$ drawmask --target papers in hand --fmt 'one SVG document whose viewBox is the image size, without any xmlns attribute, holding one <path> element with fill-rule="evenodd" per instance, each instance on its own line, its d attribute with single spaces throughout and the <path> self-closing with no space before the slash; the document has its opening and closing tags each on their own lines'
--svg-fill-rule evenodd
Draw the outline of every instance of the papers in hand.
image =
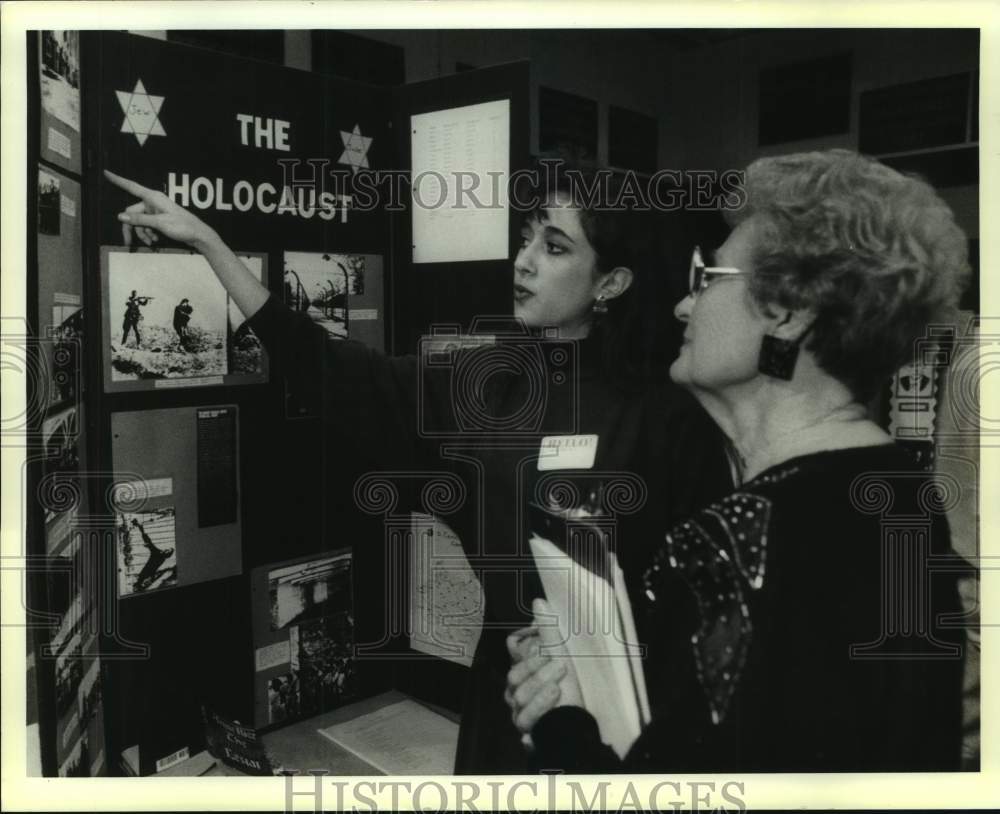
<svg viewBox="0 0 1000 814">
<path fill-rule="evenodd" d="M 651 717 L 641 660 L 641 651 L 622 572 L 613 551 L 607 545 L 610 528 L 595 517 L 556 517 L 536 507 L 535 517 L 541 512 L 548 514 L 548 520 L 532 524 L 537 528 L 543 528 L 549 539 L 534 532 L 529 542 L 547 599 L 555 618 L 547 621 L 556 626 L 577 675 L 585 707 L 596 719 L 603 740 L 623 758 Z"/>
</svg>

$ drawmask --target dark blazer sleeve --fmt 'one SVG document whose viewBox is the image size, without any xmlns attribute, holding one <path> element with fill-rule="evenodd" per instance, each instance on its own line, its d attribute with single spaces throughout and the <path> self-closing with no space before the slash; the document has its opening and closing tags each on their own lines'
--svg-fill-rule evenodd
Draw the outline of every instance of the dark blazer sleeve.
<svg viewBox="0 0 1000 814">
<path fill-rule="evenodd" d="M 535 724 L 531 734 L 535 749 L 532 761 L 539 772 L 558 771 L 574 774 L 614 773 L 623 770 L 623 763 L 612 749 L 601 741 L 597 723 L 593 716 L 583 708 L 575 706 L 559 706 L 549 711 Z"/>
<path fill-rule="evenodd" d="M 570 774 L 659 773 L 669 771 L 708 771 L 705 767 L 712 765 L 696 758 L 673 766 L 664 755 L 666 745 L 672 736 L 669 720 L 665 717 L 657 719 L 644 729 L 623 760 L 606 744 L 602 742 L 596 720 L 587 710 L 574 706 L 560 706 L 549 711 L 536 724 L 531 734 L 535 749 L 532 759 L 533 767 L 540 772 L 561 771 Z M 693 741 L 684 746 L 682 750 L 702 754 L 707 745 L 700 741 Z"/>
<path fill-rule="evenodd" d="M 304 314 L 294 312 L 272 295 L 265 304 L 249 321 L 249 326 L 262 341 L 278 370 L 284 374 L 289 387 L 301 401 L 323 416 L 330 431 L 367 465 L 380 468 L 411 467 L 423 444 L 426 433 L 446 423 L 448 412 L 446 371 L 419 370 L 417 356 L 390 357 L 355 341 L 331 339 L 324 329 Z"/>
</svg>

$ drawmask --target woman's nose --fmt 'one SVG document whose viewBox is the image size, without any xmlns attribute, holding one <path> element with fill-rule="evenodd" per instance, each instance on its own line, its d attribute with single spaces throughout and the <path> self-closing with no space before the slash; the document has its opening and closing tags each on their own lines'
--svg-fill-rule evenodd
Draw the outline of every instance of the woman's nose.
<svg viewBox="0 0 1000 814">
<path fill-rule="evenodd" d="M 691 311 L 694 304 L 694 297 L 690 294 L 688 294 L 674 306 L 674 316 L 680 321 L 685 323 L 689 320 Z"/>
<path fill-rule="evenodd" d="M 530 244 L 525 246 L 520 247 L 515 258 L 514 267 L 515 271 L 524 274 L 529 274 L 534 273 L 535 268 L 534 256 Z"/>
</svg>

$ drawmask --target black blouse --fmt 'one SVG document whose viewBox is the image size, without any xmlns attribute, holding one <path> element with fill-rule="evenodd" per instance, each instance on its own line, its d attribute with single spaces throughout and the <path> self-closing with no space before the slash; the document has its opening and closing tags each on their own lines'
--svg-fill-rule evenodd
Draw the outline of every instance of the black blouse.
<svg viewBox="0 0 1000 814">
<path fill-rule="evenodd" d="M 619 556 L 633 585 L 641 589 L 641 566 L 652 552 L 641 550 L 673 523 L 731 487 L 719 436 L 714 426 L 686 394 L 672 387 L 643 390 L 612 386 L 602 374 L 595 341 L 559 342 L 514 338 L 500 346 L 463 351 L 423 364 L 414 356 L 389 357 L 352 341 L 332 340 L 306 316 L 292 312 L 272 297 L 250 322 L 302 401 L 311 402 L 324 416 L 331 466 L 344 454 L 358 460 L 360 471 L 428 473 L 445 472 L 461 484 L 451 505 L 428 506 L 419 485 L 411 494 L 401 493 L 397 512 L 410 509 L 439 515 L 459 535 L 471 567 L 481 581 L 485 598 L 484 622 L 463 707 L 456 764 L 457 773 L 523 773 L 531 769 L 502 696 L 510 663 L 504 640 L 511 631 L 530 623 L 531 598 L 543 595 L 527 543 L 527 503 L 556 495 L 571 504 L 581 502 L 602 482 L 605 487 L 605 510 L 617 515 Z M 596 455 L 592 468 L 539 469 L 539 446 L 546 436 L 584 436 L 597 435 Z"/>
<path fill-rule="evenodd" d="M 770 772 L 951 771 L 959 769 L 963 640 L 955 574 L 944 507 L 953 496 L 943 495 L 930 476 L 915 470 L 910 458 L 893 444 L 824 452 L 796 458 L 774 467 L 671 530 L 645 571 L 646 596 L 640 602 L 647 629 L 657 631 L 648 641 L 647 683 L 655 693 L 652 719 L 623 761 L 601 742 L 595 720 L 579 707 L 559 707 L 544 715 L 533 731 L 538 767 L 573 772 Z"/>
</svg>

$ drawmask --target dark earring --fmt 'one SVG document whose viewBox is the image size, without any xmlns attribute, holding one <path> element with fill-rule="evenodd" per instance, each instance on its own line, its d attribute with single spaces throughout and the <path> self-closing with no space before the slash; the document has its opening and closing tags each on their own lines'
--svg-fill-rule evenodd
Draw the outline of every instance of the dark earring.
<svg viewBox="0 0 1000 814">
<path fill-rule="evenodd" d="M 605 297 L 602 293 L 596 299 L 592 307 L 592 311 L 593 315 L 598 317 L 606 315 L 608 311 L 608 307 L 605 301 Z"/>
<path fill-rule="evenodd" d="M 799 340 L 787 340 L 771 335 L 765 335 L 762 340 L 757 368 L 760 372 L 778 379 L 788 381 L 792 379 L 799 352 Z"/>
</svg>

